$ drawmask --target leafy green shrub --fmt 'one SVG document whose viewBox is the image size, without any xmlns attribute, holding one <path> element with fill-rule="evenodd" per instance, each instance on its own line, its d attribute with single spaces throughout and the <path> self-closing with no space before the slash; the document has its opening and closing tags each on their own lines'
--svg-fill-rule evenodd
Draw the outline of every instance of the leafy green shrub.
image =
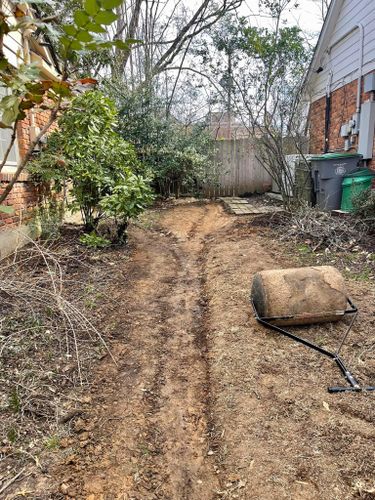
<svg viewBox="0 0 375 500">
<path fill-rule="evenodd" d="M 95 249 L 108 247 L 111 243 L 109 240 L 99 235 L 97 235 L 94 231 L 90 233 L 86 233 L 80 236 L 79 241 L 84 245 L 90 248 L 94 248 Z"/>
<path fill-rule="evenodd" d="M 125 222 L 127 226 L 129 217 L 134 215 L 134 205 L 140 213 L 152 199 L 149 185 L 150 181 L 148 173 L 138 159 L 133 146 L 127 142 L 116 132 L 117 120 L 117 112 L 113 102 L 98 91 L 92 91 L 75 97 L 71 106 L 62 116 L 59 121 L 59 129 L 51 134 L 46 149 L 29 168 L 36 179 L 44 181 L 53 181 L 55 190 L 61 190 L 63 186 L 69 187 L 68 206 L 73 212 L 81 211 L 86 231 L 91 232 L 96 229 L 100 221 L 107 217 L 115 217 L 119 224 L 119 239 L 123 238 Z M 120 193 L 132 192 L 131 196 L 123 194 L 119 203 Z M 117 199 L 116 211 L 113 207 Z"/>
<path fill-rule="evenodd" d="M 166 114 L 166 104 L 146 91 L 142 91 L 130 93 L 126 91 L 122 93 L 116 92 L 116 98 L 120 111 L 119 131 L 124 139 L 133 144 L 139 158 L 152 172 L 155 189 L 163 196 L 174 194 L 178 196 L 181 191 L 197 194 L 201 186 L 207 183 L 215 183 L 217 179 L 217 167 L 214 161 L 214 142 L 207 131 L 205 124 L 187 126 L 179 122 L 172 116 Z"/>
<path fill-rule="evenodd" d="M 152 191 L 148 183 L 141 177 L 131 173 L 124 182 L 117 184 L 113 189 L 111 193 L 104 196 L 100 202 L 101 209 L 108 215 L 114 218 L 117 226 L 117 237 L 120 242 L 126 241 L 126 232 L 129 219 L 134 218 L 144 211 L 147 205 L 151 204 L 153 197 Z"/>
</svg>

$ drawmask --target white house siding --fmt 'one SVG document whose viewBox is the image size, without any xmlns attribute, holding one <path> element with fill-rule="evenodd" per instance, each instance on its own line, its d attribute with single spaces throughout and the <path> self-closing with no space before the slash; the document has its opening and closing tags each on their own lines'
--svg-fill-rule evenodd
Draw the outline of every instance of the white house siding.
<svg viewBox="0 0 375 500">
<path fill-rule="evenodd" d="M 330 56 L 326 50 L 319 60 L 321 61 L 317 61 L 314 68 L 315 72 L 319 66 L 323 67 L 323 71 L 318 74 L 315 74 L 310 83 L 311 95 L 311 100 L 314 101 L 322 97 L 325 93 L 330 70 L 332 69 L 333 73 L 331 91 L 339 88 L 357 79 L 359 67 L 359 46 L 360 36 L 358 28 L 336 45 L 332 49 Z M 329 41 L 328 46 L 331 46 L 342 37 L 348 33 L 359 23 L 363 25 L 364 33 L 363 75 L 374 70 L 375 70 L 375 0 L 344 0 L 340 13 Z"/>
<path fill-rule="evenodd" d="M 11 64 L 16 67 L 23 62 L 23 50 L 22 37 L 21 33 L 17 32 L 12 32 L 4 37 L 4 54 Z M 4 13 L 10 16 L 9 20 L 12 24 L 16 24 L 16 19 L 13 15 L 13 7 L 10 1 L 6 0 L 3 0 L 3 7 Z"/>
</svg>

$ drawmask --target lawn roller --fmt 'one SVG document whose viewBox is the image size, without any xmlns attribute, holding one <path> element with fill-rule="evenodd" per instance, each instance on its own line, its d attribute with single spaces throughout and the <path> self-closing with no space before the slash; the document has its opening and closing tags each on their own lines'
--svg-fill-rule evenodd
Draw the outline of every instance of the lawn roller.
<svg viewBox="0 0 375 500">
<path fill-rule="evenodd" d="M 253 279 L 251 294 L 251 300 L 256 320 L 265 327 L 276 331 L 308 347 L 333 360 L 342 372 L 349 385 L 341 387 L 328 387 L 328 393 L 375 391 L 375 386 L 362 386 L 348 369 L 340 356 L 340 352 L 358 314 L 358 310 L 346 293 L 343 276 L 337 269 L 331 266 L 310 267 L 276 270 L 267 270 L 256 273 Z M 284 326 L 313 324 L 337 321 L 351 314 L 351 321 L 336 351 L 332 352 L 310 341 L 300 337 L 283 328 Z"/>
</svg>

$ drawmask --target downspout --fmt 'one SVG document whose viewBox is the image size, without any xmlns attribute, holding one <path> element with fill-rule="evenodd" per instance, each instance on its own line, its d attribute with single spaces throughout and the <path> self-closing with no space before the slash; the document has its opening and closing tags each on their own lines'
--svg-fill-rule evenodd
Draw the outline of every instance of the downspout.
<svg viewBox="0 0 375 500">
<path fill-rule="evenodd" d="M 327 153 L 329 150 L 329 131 L 330 127 L 331 107 L 331 85 L 333 76 L 333 72 L 331 68 L 328 78 L 326 88 L 326 96 L 325 117 L 325 121 L 324 144 L 324 153 Z"/>
<path fill-rule="evenodd" d="M 362 80 L 363 72 L 364 35 L 364 29 L 363 24 L 359 23 L 342 36 L 329 47 L 328 52 L 330 58 L 332 49 L 351 34 L 358 29 L 359 31 L 359 45 L 358 79 L 356 103 L 356 113 L 357 115 L 356 120 L 357 122 L 356 127 L 358 130 L 361 107 Z M 331 87 L 333 75 L 333 72 L 331 68 L 328 78 L 326 88 L 326 102 L 325 125 L 324 154 L 329 151 L 329 134 L 330 122 L 331 100 Z"/>
</svg>

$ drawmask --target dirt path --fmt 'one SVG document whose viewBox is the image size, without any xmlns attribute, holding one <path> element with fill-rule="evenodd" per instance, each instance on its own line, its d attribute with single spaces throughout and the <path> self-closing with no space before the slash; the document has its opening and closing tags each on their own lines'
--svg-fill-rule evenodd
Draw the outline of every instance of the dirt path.
<svg viewBox="0 0 375 500">
<path fill-rule="evenodd" d="M 112 300 L 105 321 L 117 335 L 115 350 L 118 368 L 107 359 L 102 362 L 92 390 L 92 409 L 72 422 L 72 437 L 64 453 L 64 460 L 52 471 L 61 491 L 52 498 L 70 497 L 91 500 L 132 499 L 208 500 L 220 498 L 261 499 L 326 499 L 371 498 L 375 468 L 374 453 L 375 433 L 372 395 L 328 395 L 325 386 L 342 380 L 327 360 L 259 327 L 252 316 L 247 299 L 253 273 L 261 269 L 298 264 L 258 231 L 224 212 L 219 204 L 192 204 L 162 210 L 154 228 L 132 228 L 131 243 L 134 251 L 129 263 L 119 264 L 117 281 L 107 290 Z M 372 287 L 351 285 L 351 292 L 363 311 L 363 322 L 355 327 L 349 350 L 344 353 L 360 376 L 370 382 L 375 359 L 371 349 L 359 360 L 358 351 L 375 340 L 371 328 L 371 304 L 375 293 Z M 314 338 L 325 345 L 338 334 L 330 327 L 316 331 Z"/>
<path fill-rule="evenodd" d="M 209 439 L 210 429 L 208 407 L 208 374 L 204 320 L 205 300 L 201 270 L 206 236 L 228 224 L 230 220 L 218 206 L 201 205 L 174 209 L 163 216 L 158 231 L 133 230 L 132 242 L 136 249 L 131 264 L 131 276 L 126 288 L 115 291 L 114 299 L 119 305 L 115 328 L 124 330 L 124 338 L 118 341 L 116 357 L 121 361 L 118 371 L 106 363 L 102 366 L 102 375 L 96 382 L 98 400 L 94 419 L 80 419 L 76 428 L 84 437 L 83 443 L 87 453 L 79 458 L 73 456 L 62 480 L 62 491 L 67 490 L 70 495 L 86 498 L 149 498 L 192 499 L 213 498 L 219 486 Z M 88 436 L 96 444 L 84 443 Z M 102 435 L 98 440 L 98 428 Z"/>
</svg>

